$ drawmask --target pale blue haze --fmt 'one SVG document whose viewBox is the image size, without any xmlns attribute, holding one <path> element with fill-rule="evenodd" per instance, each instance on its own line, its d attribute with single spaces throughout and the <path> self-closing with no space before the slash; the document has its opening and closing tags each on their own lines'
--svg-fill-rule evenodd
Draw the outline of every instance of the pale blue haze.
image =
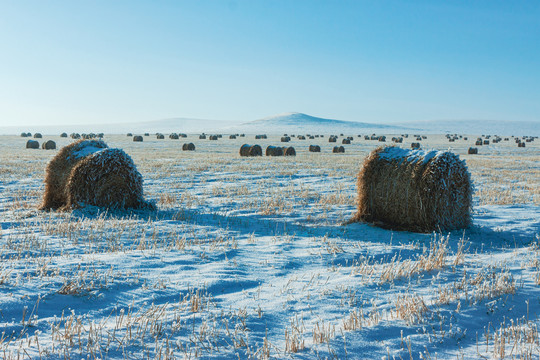
<svg viewBox="0 0 540 360">
<path fill-rule="evenodd" d="M 1 1 L 0 9 L 0 125 L 130 122 L 179 117 L 249 121 L 283 112 L 297 111 L 328 118 L 368 122 L 396 122 L 441 119 L 480 119 L 540 121 L 540 1 L 316 1 L 310 0 L 248 1 Z"/>
</svg>

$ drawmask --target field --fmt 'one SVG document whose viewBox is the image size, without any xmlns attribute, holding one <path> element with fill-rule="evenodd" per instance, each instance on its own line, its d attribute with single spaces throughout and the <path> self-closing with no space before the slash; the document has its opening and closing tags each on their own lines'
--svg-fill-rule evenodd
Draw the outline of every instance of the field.
<svg viewBox="0 0 540 360">
<path fill-rule="evenodd" d="M 26 139 L 16 136 L 0 136 L 0 359 L 247 359 L 319 359 L 476 359 L 480 358 L 539 359 L 540 353 L 540 139 L 518 148 L 513 139 L 479 147 L 479 155 L 466 155 L 479 133 L 451 143 L 442 135 L 429 135 L 421 142 L 423 148 L 450 149 L 466 160 L 475 187 L 473 227 L 462 231 L 426 234 L 390 231 L 360 223 L 345 224 L 355 212 L 356 175 L 365 156 L 382 143 L 361 139 L 355 135 L 343 154 L 332 154 L 328 137 L 288 142 L 296 149 L 297 157 L 240 158 L 238 150 L 242 144 L 281 145 L 278 135 L 257 141 L 252 134 L 232 141 L 225 135 L 217 141 L 201 140 L 195 134 L 179 140 L 157 140 L 153 134 L 137 144 L 125 135 L 105 135 L 108 146 L 122 148 L 131 156 L 144 178 L 145 198 L 155 201 L 158 211 L 107 211 L 91 207 L 65 212 L 37 211 L 43 192 L 45 167 L 58 150 L 25 150 Z M 73 140 L 53 135 L 38 140 L 55 140 L 59 148 Z M 194 142 L 197 151 L 181 151 L 183 142 Z M 322 153 L 308 153 L 309 144 L 321 144 Z M 409 137 L 401 146 L 409 148 L 413 138 Z"/>
</svg>

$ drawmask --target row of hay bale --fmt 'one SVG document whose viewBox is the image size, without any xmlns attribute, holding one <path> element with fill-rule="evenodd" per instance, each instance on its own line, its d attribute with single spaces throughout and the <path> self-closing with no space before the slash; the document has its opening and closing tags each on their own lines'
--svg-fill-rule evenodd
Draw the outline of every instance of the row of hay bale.
<svg viewBox="0 0 540 360">
<path fill-rule="evenodd" d="M 56 149 L 56 144 L 53 140 L 50 140 L 43 142 L 41 148 L 45 150 L 52 150 Z M 29 149 L 39 149 L 39 142 L 35 140 L 28 140 L 26 144 L 26 148 Z"/>
<path fill-rule="evenodd" d="M 266 156 L 296 156 L 296 152 L 294 148 L 295 147 L 287 147 L 273 146 L 271 145 L 266 148 L 266 153 L 265 151 Z"/>
</svg>

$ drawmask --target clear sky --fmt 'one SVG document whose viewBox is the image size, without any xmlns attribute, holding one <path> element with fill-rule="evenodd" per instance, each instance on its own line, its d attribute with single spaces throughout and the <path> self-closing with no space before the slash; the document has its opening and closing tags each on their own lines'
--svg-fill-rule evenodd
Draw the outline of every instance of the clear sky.
<svg viewBox="0 0 540 360">
<path fill-rule="evenodd" d="M 414 1 L 308 0 L 106 1 L 5 0 L 0 3 L 0 125 L 135 122 L 175 117 L 249 121 L 283 112 L 297 111 L 316 116 L 352 121 L 385 122 L 442 119 L 540 120 L 540 1 Z"/>
</svg>

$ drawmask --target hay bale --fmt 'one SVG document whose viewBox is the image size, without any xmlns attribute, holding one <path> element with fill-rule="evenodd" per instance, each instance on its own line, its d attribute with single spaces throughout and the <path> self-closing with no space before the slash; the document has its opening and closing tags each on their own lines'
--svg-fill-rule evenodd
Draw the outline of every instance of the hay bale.
<svg viewBox="0 0 540 360">
<path fill-rule="evenodd" d="M 526 145 L 525 144 L 527 143 L 523 142 L 519 142 L 518 145 L 518 147 L 525 147 Z"/>
<path fill-rule="evenodd" d="M 66 138 L 68 137 L 67 133 L 63 132 L 64 133 L 61 133 L 60 137 L 65 138 Z"/>
<path fill-rule="evenodd" d="M 321 149 L 319 145 L 310 145 L 309 148 L 309 152 L 321 152 Z"/>
<path fill-rule="evenodd" d="M 134 135 L 131 133 L 127 133 L 127 135 L 126 133 L 127 137 L 131 137 Z"/>
<path fill-rule="evenodd" d="M 35 140 L 28 140 L 26 144 L 26 148 L 29 149 L 39 149 L 39 142 Z"/>
<path fill-rule="evenodd" d="M 281 137 L 281 142 L 288 142 L 292 139 L 288 136 L 285 136 Z"/>
<path fill-rule="evenodd" d="M 23 132 L 19 135 L 22 137 L 28 137 L 27 133 L 25 132 Z"/>
<path fill-rule="evenodd" d="M 411 149 L 416 149 L 414 150 L 420 149 L 420 143 L 414 142 L 412 143 L 411 144 Z"/>
<path fill-rule="evenodd" d="M 66 205 L 68 201 L 66 192 L 65 191 L 67 182 L 71 172 L 74 167 L 87 156 L 93 153 L 109 147 L 101 140 L 80 140 L 67 146 L 63 147 L 49 163 L 46 168 L 45 191 L 42 204 L 40 205 L 40 209 L 57 209 Z"/>
<path fill-rule="evenodd" d="M 240 156 L 245 156 L 243 157 L 252 156 L 250 157 L 257 156 L 262 156 L 262 148 L 258 145 L 253 145 L 245 144 L 241 146 L 240 151 Z"/>
<path fill-rule="evenodd" d="M 489 145 L 490 143 L 490 141 L 488 140 L 484 140 L 483 143 L 485 145 Z"/>
<path fill-rule="evenodd" d="M 469 147 L 468 152 L 468 154 L 478 154 L 478 148 L 473 147 Z"/>
<path fill-rule="evenodd" d="M 202 134 L 199 136 L 199 139 L 206 139 L 206 135 Z"/>
<path fill-rule="evenodd" d="M 135 142 L 143 142 L 143 137 L 139 135 L 135 136 L 133 138 L 134 143 Z"/>
<path fill-rule="evenodd" d="M 184 143 L 182 147 L 182 150 L 185 151 L 194 151 L 195 149 L 195 145 L 192 143 Z"/>
<path fill-rule="evenodd" d="M 76 133 L 72 133 L 71 135 L 70 133 L 70 137 L 73 139 L 79 139 L 81 138 L 80 134 Z"/>
<path fill-rule="evenodd" d="M 345 139 L 342 139 L 342 144 L 350 144 L 351 142 L 351 140 L 347 138 L 343 138 Z"/>
<path fill-rule="evenodd" d="M 35 133 L 33 137 L 36 138 L 42 138 L 42 137 L 41 133 Z"/>
<path fill-rule="evenodd" d="M 291 147 L 283 147 L 282 149 L 284 157 L 285 156 L 296 156 L 296 152 L 294 148 L 295 147 L 289 146 Z"/>
<path fill-rule="evenodd" d="M 144 133 L 144 136 L 147 137 L 151 134 L 148 133 Z"/>
<path fill-rule="evenodd" d="M 217 141 L 218 139 L 218 135 L 210 135 L 209 138 L 209 140 L 212 140 Z"/>
<path fill-rule="evenodd" d="M 335 153 L 343 153 L 345 152 L 345 148 L 342 146 L 336 146 L 334 147 L 332 152 Z"/>
<path fill-rule="evenodd" d="M 179 136 L 183 138 L 187 138 L 187 134 L 183 133 L 180 133 Z"/>
<path fill-rule="evenodd" d="M 265 151 L 266 156 L 282 156 L 284 155 L 282 147 L 278 147 L 270 145 L 266 149 L 266 153 Z"/>
<path fill-rule="evenodd" d="M 333 141 L 333 143 L 337 142 L 337 137 L 333 136 L 330 136 L 328 139 L 328 140 L 331 144 Z"/>
<path fill-rule="evenodd" d="M 56 149 L 56 143 L 54 141 L 50 140 L 47 141 L 42 143 L 42 149 L 48 150 L 52 150 Z"/>
<path fill-rule="evenodd" d="M 144 201 L 143 192 L 143 181 L 142 176 L 137 170 L 130 156 L 120 149 L 107 148 L 88 155 L 76 164 L 71 171 L 67 180 L 65 191 L 67 199 L 66 209 L 88 205 L 117 209 L 133 208 L 138 209 L 144 208 L 153 209 L 153 205 Z"/>
<path fill-rule="evenodd" d="M 238 137 L 235 135 L 231 135 L 230 134 L 229 139 L 235 139 Z"/>
<path fill-rule="evenodd" d="M 393 147 L 379 147 L 367 156 L 357 177 L 358 203 L 358 211 L 353 220 L 370 222 L 380 226 L 394 229 L 419 232 L 444 231 L 469 227 L 471 223 L 470 211 L 472 206 L 472 187 L 469 173 L 465 163 L 456 155 L 450 152 L 410 150 Z"/>
<path fill-rule="evenodd" d="M 156 137 L 158 139 L 164 139 L 164 135 L 162 134 L 157 134 Z"/>
<path fill-rule="evenodd" d="M 179 135 L 175 133 L 171 133 L 169 136 L 170 139 L 175 139 L 173 140 L 179 139 Z"/>
</svg>

